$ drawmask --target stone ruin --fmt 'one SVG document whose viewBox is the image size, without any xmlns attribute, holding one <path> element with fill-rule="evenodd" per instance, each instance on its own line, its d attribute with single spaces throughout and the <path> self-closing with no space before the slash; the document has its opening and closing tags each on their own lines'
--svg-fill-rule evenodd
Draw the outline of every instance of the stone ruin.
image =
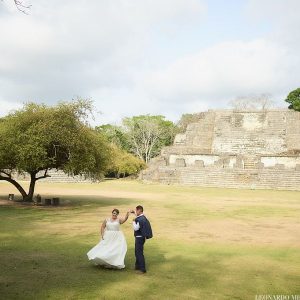
<svg viewBox="0 0 300 300">
<path fill-rule="evenodd" d="M 262 189 L 273 189 L 300 190 L 300 112 L 282 109 L 263 111 L 247 111 L 219 110 L 200 113 L 198 122 L 189 124 L 185 133 L 177 134 L 173 145 L 162 149 L 160 156 L 151 160 L 146 170 L 141 173 L 141 178 L 146 181 L 157 182 L 168 184 L 194 185 L 206 187 L 216 187 Z"/>
<path fill-rule="evenodd" d="M 92 182 L 92 180 L 91 179 L 87 179 L 83 176 L 78 175 L 72 176 L 70 176 L 61 170 L 50 169 L 47 173 L 50 177 L 43 178 L 41 181 L 42 182 L 64 183 L 71 183 L 88 182 Z M 30 176 L 28 173 L 22 174 L 14 173 L 13 176 L 14 179 L 22 181 L 30 181 Z M 40 171 L 37 175 L 38 176 L 42 176 L 44 175 L 44 171 Z"/>
</svg>

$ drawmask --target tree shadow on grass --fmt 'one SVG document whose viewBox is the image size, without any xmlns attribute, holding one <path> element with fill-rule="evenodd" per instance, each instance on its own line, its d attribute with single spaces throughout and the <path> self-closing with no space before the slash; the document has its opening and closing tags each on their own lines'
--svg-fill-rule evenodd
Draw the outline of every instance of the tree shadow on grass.
<svg viewBox="0 0 300 300">
<path fill-rule="evenodd" d="M 86 254 L 94 245 L 94 236 L 66 237 L 49 233 L 42 236 L 20 236 L 7 239 L 0 235 L 1 246 L 0 251 L 0 294 L 3 299 L 141 299 L 254 299 L 257 289 L 257 284 L 260 285 L 260 290 L 273 291 L 275 287 L 269 285 L 273 278 L 265 268 L 252 261 L 255 256 L 249 262 L 250 266 L 244 265 L 232 267 L 225 263 L 232 258 L 239 258 L 239 253 L 233 250 L 229 250 L 213 247 L 200 247 L 195 248 L 177 242 L 160 241 L 158 236 L 146 242 L 145 247 L 145 254 L 148 274 L 138 276 L 133 269 L 135 260 L 134 253 L 134 238 L 127 238 L 128 250 L 125 261 L 126 266 L 125 270 L 108 270 L 94 266 L 88 260 Z M 259 280 L 253 276 L 258 273 L 264 276 Z"/>
<path fill-rule="evenodd" d="M 7 207 L 5 206 L 23 208 L 29 207 L 34 208 L 48 209 L 77 208 L 82 208 L 86 209 L 90 208 L 112 206 L 131 205 L 136 205 L 139 203 L 139 199 L 131 198 L 109 197 L 94 195 L 83 196 L 83 195 L 78 196 L 72 195 L 54 195 L 48 195 L 42 199 L 48 198 L 50 199 L 56 197 L 60 197 L 60 206 L 44 205 L 37 205 L 37 206 L 33 203 L 27 203 L 21 202 L 22 198 L 17 196 L 14 201 L 7 201 L 7 206 L 3 203 L 0 207 Z M 0 194 L 0 199 L 7 199 L 7 195 Z"/>
<path fill-rule="evenodd" d="M 170 244 L 166 241 L 159 241 L 159 236 L 146 242 L 145 247 L 146 262 L 148 271 L 146 275 L 137 275 L 133 269 L 135 260 L 134 253 L 134 238 L 128 239 L 128 247 L 125 270 L 109 270 L 98 268 L 89 263 L 86 254 L 94 245 L 94 234 L 89 233 L 72 236 L 63 233 L 50 231 L 38 235 L 26 234 L 33 229 L 46 219 L 59 225 L 63 224 L 57 210 L 37 210 L 31 207 L 21 209 L 17 207 L 6 207 L 0 214 L 5 217 L 0 223 L 5 225 L 6 237 L 0 235 L 0 264 L 1 268 L 0 283 L 0 294 L 6 299 L 133 299 L 141 298 L 148 299 L 199 299 L 203 294 L 202 290 L 209 291 L 215 291 L 220 273 L 220 263 L 214 256 L 200 255 L 199 257 L 191 256 L 188 248 L 179 255 L 176 247 L 180 246 L 180 241 Z M 95 203 L 100 207 L 104 207 L 136 203 L 136 200 L 115 198 L 93 199 L 89 196 L 82 200 L 80 198 L 75 207 L 81 207 L 83 203 Z M 71 216 L 70 210 L 62 217 Z M 184 249 L 181 244 L 180 249 Z"/>
<path fill-rule="evenodd" d="M 149 241 L 145 246 L 145 253 L 148 272 L 144 275 L 137 275 L 133 269 L 135 260 L 134 253 L 133 239 L 128 241 L 128 250 L 125 262 L 127 268 L 123 270 L 108 270 L 94 266 L 88 260 L 86 254 L 91 247 L 90 238 L 79 242 L 74 239 L 63 239 L 57 236 L 52 238 L 48 237 L 40 237 L 20 238 L 17 244 L 1 248 L 0 262 L 2 271 L 0 278 L 0 294 L 6 299 L 132 299 L 142 298 L 147 299 L 167 298 L 182 299 L 184 295 L 197 295 L 201 287 L 208 287 L 214 284 L 217 275 L 216 261 L 204 256 L 198 260 L 190 259 L 184 255 L 167 258 L 168 251 Z"/>
</svg>

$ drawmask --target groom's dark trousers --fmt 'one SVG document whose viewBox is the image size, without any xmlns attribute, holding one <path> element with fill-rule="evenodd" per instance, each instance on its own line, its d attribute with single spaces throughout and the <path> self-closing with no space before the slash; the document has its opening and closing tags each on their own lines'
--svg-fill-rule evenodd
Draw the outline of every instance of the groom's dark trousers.
<svg viewBox="0 0 300 300">
<path fill-rule="evenodd" d="M 144 249 L 145 237 L 135 237 L 135 254 L 136 258 L 135 269 L 144 272 L 146 272 L 145 262 L 144 253 Z"/>
</svg>

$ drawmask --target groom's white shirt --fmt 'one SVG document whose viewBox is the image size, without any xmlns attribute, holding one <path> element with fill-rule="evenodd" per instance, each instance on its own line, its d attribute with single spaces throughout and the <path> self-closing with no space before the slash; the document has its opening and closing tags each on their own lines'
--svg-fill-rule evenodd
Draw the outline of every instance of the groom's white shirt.
<svg viewBox="0 0 300 300">
<path fill-rule="evenodd" d="M 134 220 L 133 223 L 132 223 L 134 231 L 138 231 L 140 229 L 140 225 L 137 221 L 137 224 Z M 136 216 L 139 217 L 145 215 L 143 214 L 138 215 L 140 216 Z M 142 237 L 140 236 L 135 236 L 138 237 Z"/>
</svg>

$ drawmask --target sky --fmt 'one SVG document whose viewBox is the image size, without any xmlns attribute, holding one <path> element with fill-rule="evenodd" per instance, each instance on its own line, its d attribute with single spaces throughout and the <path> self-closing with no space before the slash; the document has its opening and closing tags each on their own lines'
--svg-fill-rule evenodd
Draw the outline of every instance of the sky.
<svg viewBox="0 0 300 300">
<path fill-rule="evenodd" d="M 0 4 L 0 117 L 28 102 L 34 102 L 54 105 L 60 101 L 71 101 L 78 98 L 92 99 L 96 110 L 94 124 L 119 124 L 124 117 L 146 114 L 162 115 L 176 123 L 184 113 L 195 113 L 212 109 L 228 108 L 231 100 L 249 95 L 270 94 L 277 107 L 286 107 L 284 100 L 289 92 L 299 87 L 300 69 L 300 1 L 296 0 L 115 0 L 23 0 L 24 5 L 31 5 L 26 14 L 17 10 L 12 0 L 2 0 Z"/>
</svg>

